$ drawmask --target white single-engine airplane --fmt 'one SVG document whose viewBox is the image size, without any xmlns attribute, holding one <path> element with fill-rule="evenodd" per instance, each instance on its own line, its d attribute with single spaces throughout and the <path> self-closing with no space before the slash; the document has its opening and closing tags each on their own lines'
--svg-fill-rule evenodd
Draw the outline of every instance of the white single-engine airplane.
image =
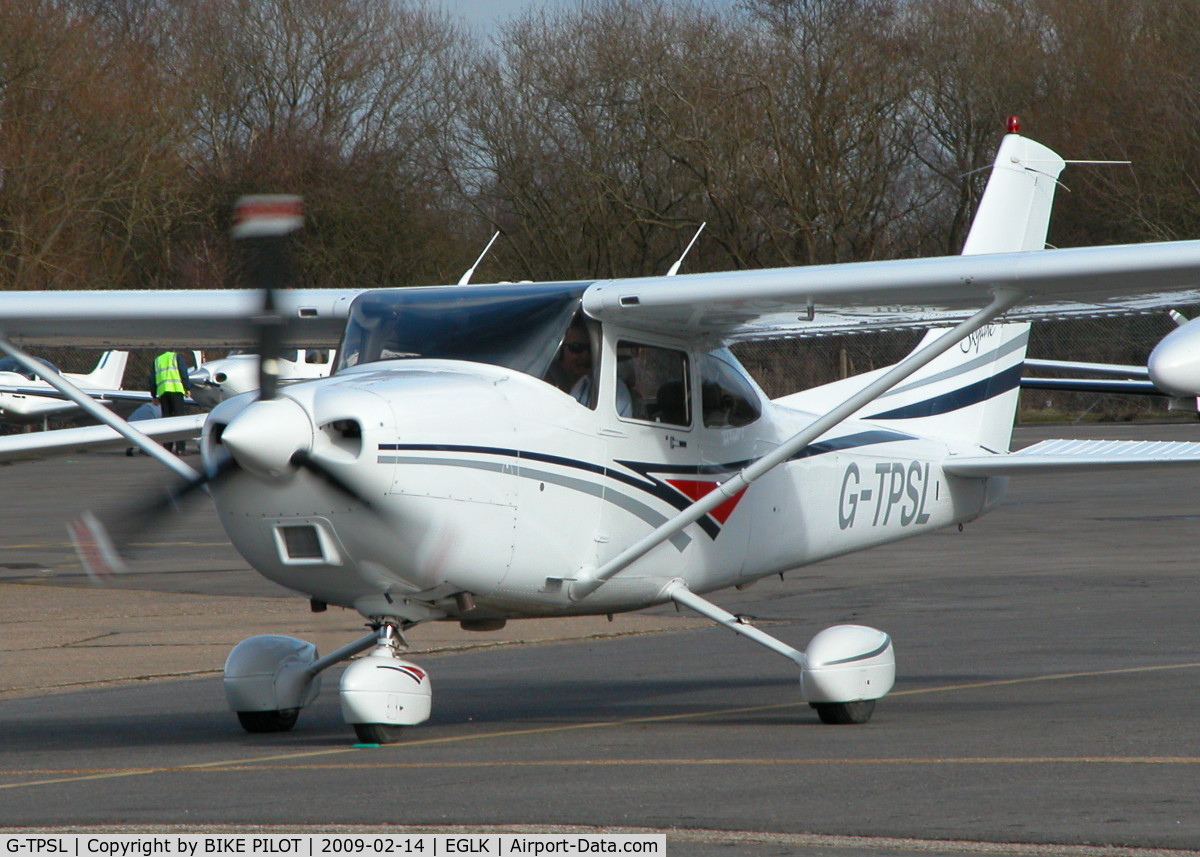
<svg viewBox="0 0 1200 857">
<path fill-rule="evenodd" d="M 211 409 L 226 399 L 258 389 L 259 375 L 258 354 L 235 350 L 224 357 L 205 362 L 189 373 L 192 386 L 189 395 L 198 406 Z M 335 354 L 330 348 L 291 349 L 277 357 L 279 381 L 283 383 L 325 377 L 332 371 Z"/>
<path fill-rule="evenodd" d="M 345 669 L 340 684 L 341 710 L 362 741 L 384 742 L 430 715 L 431 687 L 427 671 L 400 657 L 405 628 L 435 619 L 486 631 L 517 618 L 616 613 L 674 601 L 791 660 L 799 670 L 801 694 L 827 723 L 863 723 L 893 684 L 895 668 L 891 637 L 875 628 L 841 624 L 818 633 L 802 651 L 729 614 L 703 595 L 828 558 L 972 520 L 1000 501 L 1008 475 L 1085 467 L 1200 464 L 1200 443 L 1046 442 L 1008 454 L 1029 320 L 1141 311 L 1200 299 L 1200 241 L 1056 250 L 1043 250 L 1061 157 L 1012 132 L 1004 139 L 962 256 L 602 281 L 347 291 L 0 293 L 3 348 L 24 360 L 16 342 L 156 345 L 163 329 L 182 347 L 227 340 L 234 320 L 258 316 L 243 341 L 273 355 L 286 342 L 332 345 L 339 332 L 337 370 L 328 378 L 277 388 L 267 372 L 259 396 L 236 397 L 214 408 L 203 427 L 203 473 L 196 473 L 133 427 L 112 419 L 109 425 L 197 485 L 208 484 L 219 518 L 236 548 L 260 573 L 312 600 L 357 609 L 375 631 L 324 657 L 302 639 L 253 636 L 230 652 L 223 678 L 228 703 L 248 731 L 285 731 L 317 694 L 322 670 L 368 650 Z M 803 336 L 898 327 L 931 328 L 915 351 L 893 366 L 769 401 L 725 347 L 737 338 Z M 266 245 L 301 223 L 295 198 L 254 198 L 243 210 L 233 236 Z M 100 568 L 113 558 L 100 526 L 74 526 L 87 565 Z M 0 458 L 28 455 L 18 437 Z"/>
<path fill-rule="evenodd" d="M 44 425 L 51 416 L 58 416 L 79 410 L 75 404 L 65 400 L 41 377 L 48 371 L 59 371 L 42 360 L 40 369 L 36 372 L 10 357 L 0 360 L 0 421 L 26 424 L 41 421 Z M 138 394 L 130 395 L 121 388 L 129 353 L 122 351 L 106 351 L 100 357 L 92 372 L 85 374 L 64 373 L 64 377 L 79 388 L 104 401 L 139 401 Z"/>
</svg>

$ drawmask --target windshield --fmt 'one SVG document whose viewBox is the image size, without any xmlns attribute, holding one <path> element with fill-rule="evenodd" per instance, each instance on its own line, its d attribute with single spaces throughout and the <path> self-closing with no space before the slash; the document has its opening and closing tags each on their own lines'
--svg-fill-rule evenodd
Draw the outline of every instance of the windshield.
<svg viewBox="0 0 1200 857">
<path fill-rule="evenodd" d="M 546 373 L 588 283 L 554 283 L 393 289 L 365 293 L 355 300 L 338 354 L 338 369 L 365 363 L 392 359 L 435 358 L 478 362 L 501 366 L 539 377 Z"/>
<path fill-rule="evenodd" d="M 31 380 L 35 379 L 37 376 L 24 365 L 13 357 L 5 357 L 0 360 L 0 372 L 4 372 L 20 374 Z M 59 373 L 57 367 L 47 361 L 35 358 L 40 363 L 45 364 L 52 372 Z"/>
</svg>

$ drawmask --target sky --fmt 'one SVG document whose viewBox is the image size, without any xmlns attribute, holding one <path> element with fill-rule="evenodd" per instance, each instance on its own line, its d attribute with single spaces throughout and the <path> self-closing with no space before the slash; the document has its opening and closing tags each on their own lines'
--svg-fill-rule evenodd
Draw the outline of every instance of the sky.
<svg viewBox="0 0 1200 857">
<path fill-rule="evenodd" d="M 468 25 L 482 29 L 490 29 L 498 22 L 506 19 L 530 6 L 565 6 L 573 4 L 574 0 L 441 0 L 441 5 L 452 14 L 461 15 Z"/>
</svg>

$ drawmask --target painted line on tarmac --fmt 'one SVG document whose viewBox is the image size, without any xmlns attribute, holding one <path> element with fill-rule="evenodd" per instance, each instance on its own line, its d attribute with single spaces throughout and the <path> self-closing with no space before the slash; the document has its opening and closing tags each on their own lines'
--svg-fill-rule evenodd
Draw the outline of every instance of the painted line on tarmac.
<svg viewBox="0 0 1200 857">
<path fill-rule="evenodd" d="M 245 758 L 187 764 L 89 771 L 54 770 L 55 776 L 0 784 L 0 791 L 30 787 L 155 774 L 241 770 L 297 761 L 310 760 L 363 752 L 361 747 L 341 747 L 321 750 L 309 750 Z M 803 700 L 785 703 L 718 709 L 686 713 L 538 727 L 403 741 L 380 749 L 397 750 L 516 737 L 688 720 L 772 711 L 805 706 Z M 910 696 L 1085 678 L 1158 672 L 1200 668 L 1200 662 L 1074 672 L 946 685 L 893 692 L 890 696 Z M 1112 761 L 1105 757 L 1024 757 L 987 759 L 982 757 L 966 757 L 961 760 L 932 758 L 924 760 L 788 760 L 788 764 L 978 764 L 1011 762 L 1015 764 L 1096 763 Z M 1197 764 L 1200 760 L 1194 757 L 1110 757 L 1124 760 L 1120 764 Z M 35 771 L 0 770 L 0 776 L 34 776 L 52 773 L 44 769 Z M 693 760 L 695 764 L 736 764 L 743 760 Z M 595 765 L 605 763 L 585 760 L 578 764 Z M 687 764 L 689 760 L 678 760 L 670 763 Z M 523 764 L 506 762 L 485 764 Z M 548 764 L 565 764 L 559 761 Z"/>
<path fill-rule="evenodd" d="M 888 697 L 912 696 L 916 695 L 975 689 L 983 689 L 1013 685 L 1066 680 L 1080 678 L 1100 677 L 1199 668 L 1200 662 L 1106 669 L 1102 670 L 1061 673 L 1019 678 L 992 680 L 889 692 Z"/>
<path fill-rule="evenodd" d="M 220 541 L 210 542 L 184 540 L 180 541 L 131 542 L 127 544 L 132 547 L 165 547 L 186 546 L 209 547 L 226 547 L 231 544 L 227 541 Z M 0 543 L 0 549 L 5 550 L 34 549 L 73 549 L 73 544 L 69 541 L 20 544 L 6 544 Z"/>
<path fill-rule="evenodd" d="M 1200 757 L 969 757 L 961 758 L 923 757 L 867 758 L 677 758 L 558 759 L 531 761 L 504 760 L 451 762 L 436 760 L 420 762 L 390 761 L 272 765 L 269 770 L 292 772 L 346 770 L 412 770 L 433 769 L 484 770 L 493 769 L 665 767 L 824 767 L 866 766 L 877 767 L 921 767 L 1002 765 L 1023 766 L 1045 765 L 1182 766 L 1200 765 Z M 255 764 L 230 764 L 211 767 L 206 770 L 218 772 L 239 772 L 262 771 L 262 766 Z"/>
</svg>

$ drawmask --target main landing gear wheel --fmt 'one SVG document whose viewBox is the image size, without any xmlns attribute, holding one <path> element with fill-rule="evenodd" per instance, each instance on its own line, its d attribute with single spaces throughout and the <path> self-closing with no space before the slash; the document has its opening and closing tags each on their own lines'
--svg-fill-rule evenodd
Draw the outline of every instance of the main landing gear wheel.
<svg viewBox="0 0 1200 857">
<path fill-rule="evenodd" d="M 359 742 L 365 744 L 376 744 L 383 745 L 399 742 L 404 726 L 375 723 L 354 723 L 353 727 Z"/>
<path fill-rule="evenodd" d="M 259 711 L 238 711 L 237 714 L 240 724 L 247 733 L 272 733 L 290 731 L 297 721 L 299 709 L 294 709 Z"/>
<path fill-rule="evenodd" d="M 861 700 L 863 701 L 834 703 L 826 702 L 809 704 L 815 709 L 823 723 L 834 725 L 862 724 L 869 721 L 875 708 L 875 700 Z"/>
</svg>

